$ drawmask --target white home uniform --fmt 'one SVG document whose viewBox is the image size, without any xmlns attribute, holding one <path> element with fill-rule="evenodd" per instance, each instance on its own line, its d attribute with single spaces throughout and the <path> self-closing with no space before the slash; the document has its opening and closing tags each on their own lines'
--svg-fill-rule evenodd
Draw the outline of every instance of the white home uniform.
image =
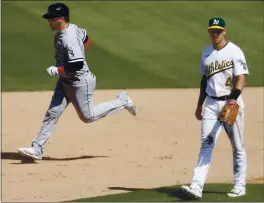
<svg viewBox="0 0 264 203">
<path fill-rule="evenodd" d="M 231 42 L 230 42 L 220 50 L 215 50 L 212 45 L 204 49 L 201 59 L 200 72 L 202 75 L 206 75 L 207 79 L 207 83 L 206 92 L 208 96 L 204 104 L 203 116 L 201 130 L 201 147 L 198 162 L 193 174 L 192 185 L 198 187 L 202 192 L 211 162 L 212 152 L 218 137 L 222 129 L 225 129 L 226 133 L 227 133 L 233 148 L 233 161 L 234 183 L 234 187 L 237 188 L 245 189 L 246 181 L 246 153 L 244 147 L 243 137 L 244 129 L 244 104 L 242 96 L 240 95 L 237 102 L 240 106 L 236 122 L 233 127 L 221 124 L 217 119 L 220 112 L 224 105 L 226 104 L 227 100 L 226 96 L 230 94 L 232 86 L 232 78 L 235 76 L 249 73 L 246 63 L 245 57 L 242 50 L 238 46 Z"/>
</svg>

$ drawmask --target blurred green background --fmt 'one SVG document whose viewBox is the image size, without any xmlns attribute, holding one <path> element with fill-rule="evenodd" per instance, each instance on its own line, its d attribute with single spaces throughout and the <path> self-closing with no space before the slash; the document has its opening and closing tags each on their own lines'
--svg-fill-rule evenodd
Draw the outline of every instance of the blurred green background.
<svg viewBox="0 0 264 203">
<path fill-rule="evenodd" d="M 71 12 L 71 22 L 87 29 L 88 34 L 94 39 L 87 54 L 87 61 L 90 68 L 97 77 L 97 89 L 130 88 L 186 88 L 199 87 L 200 76 L 199 71 L 199 61 L 202 50 L 211 43 L 207 31 L 208 19 L 214 16 L 219 16 L 225 18 L 228 28 L 228 38 L 242 48 L 246 57 L 250 73 L 248 80 L 248 86 L 263 86 L 264 82 L 263 77 L 264 73 L 263 48 L 264 41 L 263 14 L 264 2 L 250 1 L 197 2 L 187 1 L 169 1 L 165 2 L 159 1 L 114 1 L 110 2 L 104 1 L 65 1 Z M 48 23 L 40 16 L 47 11 L 48 5 L 55 1 L 2 1 L 2 91 L 15 91 L 52 90 L 57 80 L 46 75 L 46 68 L 55 64 L 53 41 L 53 35 L 49 28 Z"/>
</svg>

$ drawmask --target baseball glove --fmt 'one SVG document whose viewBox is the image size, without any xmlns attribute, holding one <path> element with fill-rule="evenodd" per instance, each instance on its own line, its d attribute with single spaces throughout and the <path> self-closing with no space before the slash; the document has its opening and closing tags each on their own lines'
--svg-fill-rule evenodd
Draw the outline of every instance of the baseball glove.
<svg viewBox="0 0 264 203">
<path fill-rule="evenodd" d="M 236 118 L 238 114 L 239 110 L 239 106 L 236 102 L 231 100 L 232 101 L 227 102 L 223 107 L 219 114 L 218 120 L 221 122 L 228 124 L 228 125 L 233 126 L 236 121 Z"/>
</svg>

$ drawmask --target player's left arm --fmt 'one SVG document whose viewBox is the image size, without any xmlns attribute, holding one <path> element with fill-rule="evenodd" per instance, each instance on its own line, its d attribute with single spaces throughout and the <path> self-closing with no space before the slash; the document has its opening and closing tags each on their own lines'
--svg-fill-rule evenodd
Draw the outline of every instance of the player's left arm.
<svg viewBox="0 0 264 203">
<path fill-rule="evenodd" d="M 76 71 L 78 71 L 82 69 L 84 64 L 84 60 L 81 49 L 77 40 L 77 39 L 71 38 L 67 38 L 67 37 L 62 35 L 58 41 L 58 46 L 60 46 L 64 51 L 67 56 L 68 61 L 61 66 L 51 66 L 48 68 L 47 69 L 47 73 L 51 76 L 59 75 L 59 76 L 63 77 L 67 77 L 72 75 L 76 73 Z"/>
<path fill-rule="evenodd" d="M 80 32 L 78 33 L 80 33 L 80 37 L 82 38 L 83 43 L 85 52 L 87 52 L 89 46 L 90 46 L 92 38 L 91 40 L 91 38 L 89 34 L 88 36 L 86 29 L 80 28 L 78 28 Z"/>
<path fill-rule="evenodd" d="M 246 85 L 247 74 L 246 76 L 246 74 L 242 74 L 240 75 L 234 76 L 233 81 L 233 87 L 234 89 L 238 89 L 242 91 Z"/>
<path fill-rule="evenodd" d="M 232 82 L 233 83 L 233 87 L 229 96 L 230 99 L 233 100 L 237 100 L 246 85 L 246 82 L 247 76 L 249 73 L 245 57 L 243 52 L 239 49 L 235 54 L 234 61 L 233 75 L 234 75 Z"/>
</svg>

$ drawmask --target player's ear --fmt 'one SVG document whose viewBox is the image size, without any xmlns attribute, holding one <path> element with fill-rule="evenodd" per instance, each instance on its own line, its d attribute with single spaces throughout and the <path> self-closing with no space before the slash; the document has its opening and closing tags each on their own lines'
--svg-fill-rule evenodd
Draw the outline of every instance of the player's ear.
<svg viewBox="0 0 264 203">
<path fill-rule="evenodd" d="M 223 32 L 224 37 L 225 36 L 227 32 L 227 31 L 226 27 Z"/>
<path fill-rule="evenodd" d="M 208 29 L 207 31 L 209 36 L 211 36 L 210 30 Z"/>
</svg>

